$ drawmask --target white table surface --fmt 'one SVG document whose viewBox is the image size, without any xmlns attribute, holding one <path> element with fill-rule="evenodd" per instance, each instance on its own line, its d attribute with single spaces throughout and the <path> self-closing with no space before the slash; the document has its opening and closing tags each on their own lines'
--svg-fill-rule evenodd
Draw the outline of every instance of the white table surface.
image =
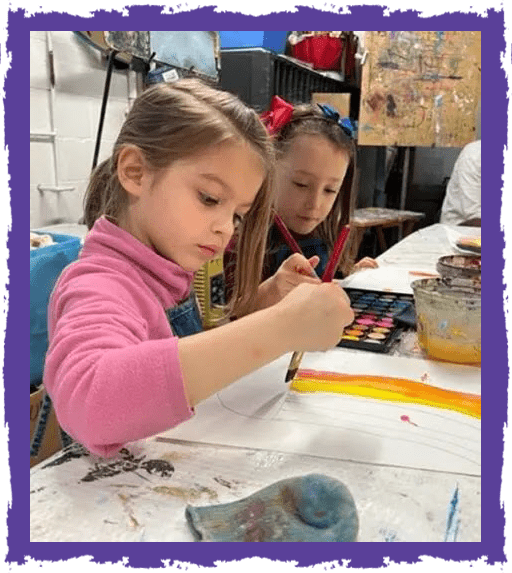
<svg viewBox="0 0 512 573">
<path fill-rule="evenodd" d="M 458 239 L 465 236 L 475 236 L 481 234 L 481 228 L 471 227 L 453 226 L 442 224 L 434 224 L 434 225 L 421 229 L 409 235 L 388 249 L 376 259 L 379 265 L 378 269 L 365 269 L 351 275 L 342 282 L 343 286 L 354 288 L 389 290 L 393 292 L 412 293 L 410 285 L 412 281 L 422 278 L 422 273 L 427 273 L 437 274 L 436 263 L 441 256 L 464 253 L 455 245 Z"/>
<path fill-rule="evenodd" d="M 326 451 L 327 443 L 335 443 L 336 434 L 329 435 L 328 423 L 322 430 L 323 450 L 314 445 L 320 434 L 308 429 L 318 425 L 311 418 L 310 403 L 301 415 L 299 399 L 296 421 L 280 426 L 287 429 L 271 443 L 266 433 L 270 425 L 280 422 L 283 406 L 294 404 L 284 383 L 268 383 L 267 394 L 257 393 L 264 372 L 284 374 L 289 357 L 285 356 L 264 369 L 241 380 L 199 406 L 193 420 L 153 438 L 130 444 L 115 458 L 106 460 L 90 455 L 76 444 L 31 469 L 31 541 L 142 541 L 194 541 L 185 519 L 185 505 L 208 505 L 238 500 L 280 479 L 320 472 L 343 481 L 355 499 L 360 521 L 359 541 L 443 542 L 448 541 L 481 542 L 481 481 L 476 461 L 480 446 L 479 435 L 474 440 L 473 462 L 457 471 L 449 471 L 449 460 L 441 472 L 420 462 L 433 456 L 417 442 L 418 460 L 408 458 L 408 463 L 393 463 L 393 458 L 406 442 L 417 441 L 422 429 L 404 424 L 393 452 L 393 437 L 365 431 L 340 434 L 345 441 L 339 451 Z M 407 288 L 407 280 L 414 280 L 409 271 L 435 272 L 437 257 L 457 251 L 453 241 L 459 236 L 476 234 L 479 229 L 434 225 L 410 235 L 377 258 L 381 268 L 360 272 L 345 280 L 346 286 L 387 289 L 390 270 L 402 278 L 401 288 Z M 362 372 L 362 368 L 386 375 L 415 375 L 424 368 L 438 385 L 475 393 L 480 391 L 480 369 L 454 365 L 441 365 L 418 356 L 381 356 L 361 351 L 336 348 L 326 353 L 308 353 L 304 359 L 304 367 Z M 456 520 L 459 530 L 447 532 L 447 517 L 455 489 L 459 497 Z M 435 414 L 419 407 L 409 410 L 412 419 L 419 421 Z M 390 404 L 368 404 L 368 412 L 376 415 Z M 235 411 L 245 402 L 247 411 Z M 471 418 L 472 432 L 479 431 Z M 224 402 L 224 414 L 216 405 Z M 298 440 L 294 428 L 301 430 Z M 249 428 L 244 440 L 239 437 Z"/>
</svg>

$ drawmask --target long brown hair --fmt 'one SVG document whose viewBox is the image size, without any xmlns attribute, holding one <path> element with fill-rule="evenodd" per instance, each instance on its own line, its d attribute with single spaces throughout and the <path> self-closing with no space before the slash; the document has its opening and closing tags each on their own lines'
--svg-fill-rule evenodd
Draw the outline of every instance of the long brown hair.
<svg viewBox="0 0 512 573">
<path fill-rule="evenodd" d="M 342 225 L 347 224 L 352 214 L 353 202 L 356 180 L 356 148 L 353 140 L 340 126 L 335 120 L 325 117 L 318 105 L 306 104 L 295 107 L 290 121 L 281 128 L 274 138 L 278 162 L 288 153 L 295 138 L 301 135 L 317 135 L 323 137 L 333 144 L 337 149 L 345 151 L 349 157 L 349 164 L 337 197 L 330 212 L 324 221 L 318 226 L 317 231 L 321 239 L 325 242 L 329 249 L 332 249 Z"/>
<path fill-rule="evenodd" d="M 135 146 L 140 149 L 149 167 L 157 171 L 169 167 L 174 161 L 197 154 L 207 148 L 229 140 L 247 142 L 259 154 L 267 174 L 250 210 L 241 224 L 234 289 L 229 310 L 241 316 L 252 305 L 260 279 L 271 207 L 271 174 L 274 163 L 274 149 L 265 129 L 256 112 L 249 108 L 234 95 L 212 86 L 197 78 L 185 78 L 172 83 L 163 83 L 149 87 L 136 99 L 121 129 L 110 158 L 102 162 L 92 173 L 84 201 L 84 220 L 89 229 L 103 215 L 117 222 L 127 206 L 127 194 L 117 178 L 117 164 L 120 152 L 126 146 Z"/>
</svg>

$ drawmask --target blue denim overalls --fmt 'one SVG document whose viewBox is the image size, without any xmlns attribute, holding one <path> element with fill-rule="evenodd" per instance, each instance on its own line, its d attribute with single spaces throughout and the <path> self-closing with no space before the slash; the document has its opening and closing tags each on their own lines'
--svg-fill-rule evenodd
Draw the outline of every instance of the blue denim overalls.
<svg viewBox="0 0 512 573">
<path fill-rule="evenodd" d="M 197 333 L 203 330 L 202 322 L 196 296 L 193 289 L 189 296 L 177 306 L 166 310 L 166 314 L 170 324 L 173 333 L 178 337 L 182 337 Z"/>
</svg>

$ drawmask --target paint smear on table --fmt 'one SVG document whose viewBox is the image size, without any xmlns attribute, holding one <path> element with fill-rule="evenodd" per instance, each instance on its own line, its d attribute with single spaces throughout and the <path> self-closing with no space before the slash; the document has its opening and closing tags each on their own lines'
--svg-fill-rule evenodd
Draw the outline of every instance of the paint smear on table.
<svg viewBox="0 0 512 573">
<path fill-rule="evenodd" d="M 290 386 L 292 390 L 305 393 L 312 392 L 327 392 L 344 394 L 405 403 L 411 403 L 455 411 L 476 418 L 481 419 L 481 399 L 479 395 L 444 389 L 410 379 L 358 374 L 345 374 L 325 371 L 305 370 L 299 370 Z"/>
<path fill-rule="evenodd" d="M 458 534 L 460 525 L 459 512 L 459 488 L 457 484 L 448 508 L 447 522 L 446 531 L 445 535 L 444 542 L 453 541 L 453 542 L 457 541 Z"/>
</svg>

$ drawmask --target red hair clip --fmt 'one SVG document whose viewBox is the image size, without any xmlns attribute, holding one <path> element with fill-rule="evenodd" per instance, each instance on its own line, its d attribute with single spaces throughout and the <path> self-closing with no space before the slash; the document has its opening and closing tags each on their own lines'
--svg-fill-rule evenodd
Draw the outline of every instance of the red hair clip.
<svg viewBox="0 0 512 573">
<path fill-rule="evenodd" d="M 262 114 L 260 117 L 270 135 L 274 135 L 279 132 L 281 128 L 291 120 L 293 113 L 293 106 L 278 96 L 273 96 L 270 105 L 270 109 Z"/>
</svg>

